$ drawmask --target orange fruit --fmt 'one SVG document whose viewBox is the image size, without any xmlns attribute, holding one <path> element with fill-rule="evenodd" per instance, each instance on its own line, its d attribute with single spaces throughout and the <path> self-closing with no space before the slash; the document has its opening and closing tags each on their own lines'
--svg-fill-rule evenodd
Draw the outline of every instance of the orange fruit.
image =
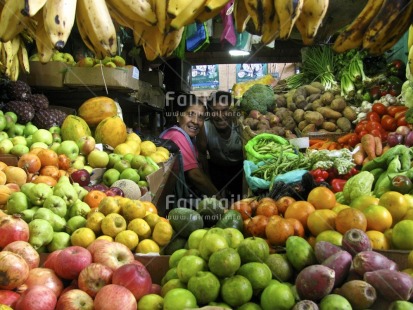
<svg viewBox="0 0 413 310">
<path fill-rule="evenodd" d="M 365 232 L 367 233 L 366 234 L 370 240 L 372 245 L 373 250 L 389 250 L 390 248 L 390 243 L 388 239 L 386 237 L 383 232 L 375 230 L 369 230 Z"/>
<path fill-rule="evenodd" d="M 318 209 L 313 212 L 308 216 L 307 221 L 307 225 L 308 229 L 312 235 L 316 236 L 322 232 L 326 230 L 334 230 L 335 228 L 335 218 L 337 217 L 337 213 L 332 210 L 326 209 Z"/>
<path fill-rule="evenodd" d="M 331 209 L 335 207 L 336 203 L 336 198 L 334 192 L 332 191 L 328 188 L 326 187 L 320 186 L 311 190 L 307 198 L 307 201 L 313 205 L 315 209 Z"/>
<path fill-rule="evenodd" d="M 295 201 L 288 206 L 284 214 L 285 219 L 286 218 L 294 218 L 299 220 L 302 224 L 305 230 L 307 230 L 307 219 L 309 215 L 310 214 L 315 211 L 315 210 L 314 206 L 310 203 L 306 201 Z"/>
<path fill-rule="evenodd" d="M 389 210 L 392 216 L 393 220 L 393 225 L 402 220 L 405 215 L 407 212 L 409 204 L 409 200 L 402 194 L 398 192 L 394 191 L 388 191 L 381 196 L 379 200 L 379 205 L 383 206 Z"/>
<path fill-rule="evenodd" d="M 365 214 L 367 221 L 367 230 L 374 230 L 378 231 L 383 232 L 392 226 L 392 216 L 389 210 L 386 208 L 382 206 L 378 205 L 371 205 L 361 211 Z"/>
<path fill-rule="evenodd" d="M 50 166 L 54 166 L 58 167 L 58 154 L 54 151 L 50 149 L 41 149 L 37 154 L 41 162 L 42 167 L 50 165 Z"/>
<path fill-rule="evenodd" d="M 365 208 L 371 205 L 377 205 L 379 204 L 379 200 L 377 197 L 369 195 L 364 195 L 356 198 L 350 203 L 350 207 L 352 207 L 358 209 L 362 211 Z"/>
<path fill-rule="evenodd" d="M 333 207 L 332 211 L 336 212 L 337 213 L 343 209 L 348 208 L 351 206 L 341 204 L 339 203 L 335 203 L 337 204 Z"/>
<path fill-rule="evenodd" d="M 269 222 L 266 227 L 265 230 L 266 235 L 268 240 L 271 245 L 278 246 L 284 246 L 288 237 L 293 236 L 294 234 L 294 228 L 292 224 L 288 221 L 285 219 L 279 219 L 281 220 Z"/>
<path fill-rule="evenodd" d="M 53 165 L 45 165 L 47 166 L 42 166 L 42 168 L 40 170 L 40 175 L 48 176 L 52 177 L 57 180 L 59 180 L 60 172 L 58 167 Z"/>
<path fill-rule="evenodd" d="M 147 212 L 149 212 L 153 213 L 158 214 L 158 212 L 157 208 L 152 202 L 146 201 L 141 201 L 142 204 L 145 208 Z"/>
<path fill-rule="evenodd" d="M 84 196 L 83 201 L 88 204 L 90 208 L 95 209 L 93 208 L 98 208 L 100 201 L 107 196 L 104 192 L 97 190 L 91 190 Z"/>
<path fill-rule="evenodd" d="M 256 209 L 255 214 L 256 215 L 263 215 L 267 217 L 269 217 L 273 215 L 278 215 L 278 210 L 277 206 L 275 202 L 261 202 Z"/>
<path fill-rule="evenodd" d="M 361 230 L 366 231 L 367 227 L 367 221 L 366 217 L 363 212 L 357 209 L 353 208 L 345 208 L 338 213 L 335 219 L 335 228 L 339 233 L 344 234 L 348 230 L 353 228 L 357 228 Z"/>
<path fill-rule="evenodd" d="M 289 205 L 296 201 L 293 197 L 288 196 L 284 196 L 280 198 L 276 201 L 276 204 L 278 209 L 278 213 L 283 215 L 284 214 L 286 210 Z"/>
<path fill-rule="evenodd" d="M 40 183 L 44 183 L 50 186 L 55 186 L 57 184 L 57 180 L 54 178 L 50 176 L 42 175 L 37 175 L 39 176 L 35 176 L 33 180 L 31 182 L 36 184 Z"/>
<path fill-rule="evenodd" d="M 292 218 L 287 218 L 285 220 L 291 223 L 294 229 L 294 235 L 297 236 L 304 237 L 305 235 L 305 231 L 303 226 L 299 220 Z"/>
</svg>

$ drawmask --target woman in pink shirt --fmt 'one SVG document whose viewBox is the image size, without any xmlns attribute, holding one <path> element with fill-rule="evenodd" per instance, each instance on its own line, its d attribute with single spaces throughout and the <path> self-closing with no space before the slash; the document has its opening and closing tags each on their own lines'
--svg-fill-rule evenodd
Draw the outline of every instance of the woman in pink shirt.
<svg viewBox="0 0 413 310">
<path fill-rule="evenodd" d="M 221 198 L 220 194 L 200 165 L 198 158 L 198 152 L 196 148 L 196 137 L 200 132 L 203 127 L 206 116 L 206 106 L 193 95 L 185 94 L 178 97 L 174 104 L 174 115 L 176 118 L 177 124 L 167 129 L 159 136 L 164 139 L 170 139 L 178 146 L 182 155 L 182 162 L 185 180 L 178 180 L 178 182 L 183 182 L 189 193 L 189 198 L 202 199 L 206 196 L 211 197 Z"/>
</svg>

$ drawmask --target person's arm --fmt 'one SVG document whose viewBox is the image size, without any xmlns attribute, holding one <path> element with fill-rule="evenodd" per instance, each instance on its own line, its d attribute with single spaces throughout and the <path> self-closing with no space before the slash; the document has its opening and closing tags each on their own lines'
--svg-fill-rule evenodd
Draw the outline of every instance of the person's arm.
<svg viewBox="0 0 413 310">
<path fill-rule="evenodd" d="M 207 139 L 205 131 L 205 127 L 201 129 L 201 130 L 197 137 L 196 144 L 197 144 L 198 154 L 199 161 L 203 171 L 209 176 L 209 170 L 207 154 Z"/>
<path fill-rule="evenodd" d="M 218 190 L 207 175 L 200 169 L 199 168 L 195 168 L 186 172 L 187 176 L 190 181 L 196 188 L 207 196 L 209 197 L 216 196 L 217 199 L 221 199 L 222 197 Z"/>
</svg>

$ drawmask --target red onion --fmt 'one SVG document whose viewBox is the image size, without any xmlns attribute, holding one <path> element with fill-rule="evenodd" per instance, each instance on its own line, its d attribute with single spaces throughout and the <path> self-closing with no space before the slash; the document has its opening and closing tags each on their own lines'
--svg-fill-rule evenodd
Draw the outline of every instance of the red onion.
<svg viewBox="0 0 413 310">
<path fill-rule="evenodd" d="M 395 132 L 399 134 L 400 134 L 405 137 L 411 130 L 410 129 L 408 126 L 399 126 L 396 130 Z"/>
</svg>

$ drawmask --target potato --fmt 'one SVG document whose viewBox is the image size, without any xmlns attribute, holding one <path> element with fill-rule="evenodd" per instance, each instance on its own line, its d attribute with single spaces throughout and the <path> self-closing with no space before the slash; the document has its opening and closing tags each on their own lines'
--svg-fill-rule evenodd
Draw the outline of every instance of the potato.
<svg viewBox="0 0 413 310">
<path fill-rule="evenodd" d="M 275 107 L 278 108 L 282 107 L 286 107 L 287 103 L 286 97 L 283 95 L 277 95 L 275 101 Z"/>
<path fill-rule="evenodd" d="M 337 121 L 336 123 L 338 127 L 339 128 L 344 132 L 350 132 L 352 128 L 351 122 L 345 117 L 340 117 Z"/>
<path fill-rule="evenodd" d="M 305 112 L 303 109 L 296 109 L 294 112 L 293 117 L 296 123 L 299 123 L 304 120 L 304 116 Z"/>
<path fill-rule="evenodd" d="M 337 129 L 337 125 L 333 122 L 324 122 L 321 127 L 326 130 L 330 132 L 333 132 Z"/>
<path fill-rule="evenodd" d="M 326 119 L 337 119 L 343 116 L 342 115 L 340 112 L 335 111 L 332 109 L 328 107 L 321 107 L 316 110 L 316 111 L 322 114 L 322 116 Z"/>
<path fill-rule="evenodd" d="M 311 82 L 310 85 L 314 87 L 319 88 L 322 93 L 323 91 L 324 93 L 325 89 L 324 85 L 317 81 L 313 81 L 315 82 Z"/>
<path fill-rule="evenodd" d="M 323 107 L 325 106 L 323 102 L 322 103 L 321 99 L 318 99 L 314 100 L 311 104 L 311 108 L 309 109 L 313 109 L 311 110 L 316 111 L 318 108 Z"/>
<path fill-rule="evenodd" d="M 312 132 L 318 131 L 317 130 L 316 125 L 314 124 L 311 124 L 307 125 L 307 126 L 303 128 L 302 133 L 305 134 Z"/>
<path fill-rule="evenodd" d="M 307 93 L 305 87 L 303 86 L 299 86 L 301 87 L 296 88 L 296 90 L 294 94 L 293 95 L 293 101 L 296 102 L 299 97 L 303 97 L 305 98 L 307 97 Z"/>
<path fill-rule="evenodd" d="M 311 103 L 317 99 L 319 99 L 321 96 L 321 94 L 319 93 L 315 94 L 313 94 L 306 97 L 306 101 L 310 103 Z"/>
<path fill-rule="evenodd" d="M 313 95 L 315 94 L 319 94 L 321 93 L 321 89 L 316 87 L 312 85 L 305 85 L 303 86 L 306 92 L 307 96 Z"/>
<path fill-rule="evenodd" d="M 354 109 L 349 106 L 346 106 L 342 112 L 343 116 L 349 120 L 349 121 L 353 121 L 357 119 L 357 114 L 354 110 Z"/>
<path fill-rule="evenodd" d="M 320 98 L 322 102 L 324 105 L 328 105 L 332 102 L 334 98 L 334 94 L 332 92 L 328 91 L 326 91 L 326 92 L 322 94 Z"/>
<path fill-rule="evenodd" d="M 303 131 L 306 126 L 310 124 L 305 120 L 304 120 L 298 123 L 298 129 L 301 131 Z"/>
<path fill-rule="evenodd" d="M 343 97 L 337 97 L 331 102 L 330 107 L 330 108 L 336 111 L 341 112 L 347 107 L 347 104 Z"/>
<path fill-rule="evenodd" d="M 322 114 L 316 111 L 306 111 L 304 115 L 304 118 L 308 123 L 313 124 L 317 126 L 321 126 L 324 121 L 324 118 Z"/>
</svg>

